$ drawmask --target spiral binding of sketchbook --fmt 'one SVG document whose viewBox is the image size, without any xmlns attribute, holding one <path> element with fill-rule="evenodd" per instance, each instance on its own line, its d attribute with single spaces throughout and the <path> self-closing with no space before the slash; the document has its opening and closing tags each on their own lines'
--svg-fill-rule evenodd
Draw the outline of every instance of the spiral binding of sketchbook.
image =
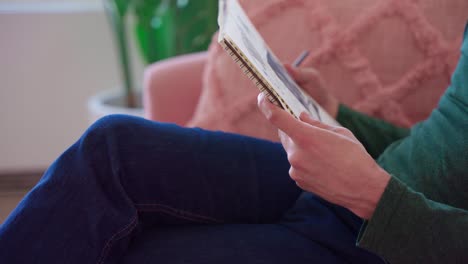
<svg viewBox="0 0 468 264">
<path fill-rule="evenodd" d="M 219 12 L 218 21 L 220 28 L 218 40 L 219 43 L 236 63 L 244 73 L 255 85 L 261 92 L 265 92 L 269 100 L 276 105 L 284 109 L 297 118 L 303 112 L 307 112 L 312 117 L 325 123 L 337 125 L 339 124 L 314 100 L 298 86 L 283 66 L 279 59 L 275 56 L 256 29 L 240 5 L 237 0 L 219 0 Z"/>
<path fill-rule="evenodd" d="M 292 111 L 283 99 L 278 95 L 274 89 L 272 89 L 268 83 L 262 76 L 259 72 L 230 38 L 226 37 L 219 42 L 224 49 L 229 55 L 238 65 L 243 72 L 255 85 L 260 91 L 266 93 L 268 99 L 274 104 L 284 109 L 283 105 L 285 105 L 287 110 L 294 115 Z"/>
</svg>

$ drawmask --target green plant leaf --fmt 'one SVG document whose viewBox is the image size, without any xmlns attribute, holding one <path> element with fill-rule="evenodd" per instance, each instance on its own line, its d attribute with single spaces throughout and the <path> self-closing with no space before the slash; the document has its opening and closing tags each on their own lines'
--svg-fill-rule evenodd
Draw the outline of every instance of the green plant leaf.
<svg viewBox="0 0 468 264">
<path fill-rule="evenodd" d="M 106 14 L 107 14 L 114 33 L 116 47 L 119 57 L 121 76 L 124 83 L 124 91 L 126 96 L 127 102 L 127 107 L 133 107 L 135 104 L 133 95 L 132 90 L 134 87 L 131 68 L 130 60 L 128 50 L 125 22 L 125 14 L 128 7 L 128 1 L 118 0 L 104 0 Z"/>
<path fill-rule="evenodd" d="M 110 1 L 114 1 L 117 8 L 118 14 L 121 16 L 119 17 L 124 17 L 126 14 L 129 8 L 130 2 L 132 1 L 128 0 L 112 0 Z"/>
<path fill-rule="evenodd" d="M 217 29 L 217 0 L 163 0 L 155 1 L 135 0 L 133 1 L 136 19 L 135 34 L 138 41 L 141 53 L 146 62 L 150 63 L 173 56 L 186 53 L 206 50 L 211 40 L 212 35 Z"/>
<path fill-rule="evenodd" d="M 160 11 L 162 9 L 168 9 L 163 7 L 167 4 L 167 0 L 155 0 L 151 1 L 139 0 L 134 0 L 134 9 L 136 21 L 135 30 L 135 35 L 138 41 L 138 45 L 140 49 L 143 58 L 146 63 L 150 63 L 159 59 L 160 56 L 158 55 L 164 47 L 160 47 L 156 40 L 158 33 L 158 29 L 154 25 L 157 21 L 159 14 L 164 12 L 166 10 Z"/>
</svg>

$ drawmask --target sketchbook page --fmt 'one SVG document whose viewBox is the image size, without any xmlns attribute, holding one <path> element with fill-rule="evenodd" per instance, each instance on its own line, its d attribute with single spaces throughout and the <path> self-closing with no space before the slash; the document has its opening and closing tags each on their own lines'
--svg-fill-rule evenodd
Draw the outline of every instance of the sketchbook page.
<svg viewBox="0 0 468 264">
<path fill-rule="evenodd" d="M 317 103 L 300 88 L 291 77 L 278 59 L 273 53 L 265 42 L 243 10 L 237 0 L 220 0 L 218 21 L 220 26 L 219 42 L 227 38 L 231 39 L 255 68 L 276 92 L 288 105 L 297 118 L 301 112 L 308 112 L 312 117 L 325 123 L 337 125 L 339 124 Z"/>
</svg>

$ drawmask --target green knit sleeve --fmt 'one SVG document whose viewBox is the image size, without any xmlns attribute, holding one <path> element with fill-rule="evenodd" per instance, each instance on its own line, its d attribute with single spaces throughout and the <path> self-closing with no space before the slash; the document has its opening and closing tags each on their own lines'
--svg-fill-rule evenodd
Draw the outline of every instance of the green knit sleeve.
<svg viewBox="0 0 468 264">
<path fill-rule="evenodd" d="M 423 194 L 428 198 L 435 201 L 449 204 L 459 208 L 468 208 L 468 194 L 467 190 L 468 182 L 467 168 L 468 164 L 468 55 L 463 49 L 458 64 L 452 78 L 451 84 L 441 98 L 437 107 L 432 112 L 428 119 L 412 127 L 409 136 L 390 145 L 385 150 L 377 159 L 378 164 L 385 170 L 399 179 L 412 189 Z M 467 47 L 468 42 L 466 39 L 463 47 Z"/>
<path fill-rule="evenodd" d="M 465 39 L 457 68 L 453 75 L 451 84 L 428 119 L 411 128 L 411 135 L 390 145 L 379 157 L 377 161 L 379 165 L 393 176 L 382 196 L 371 219 L 363 225 L 358 240 L 358 245 L 379 254 L 391 263 L 468 263 L 468 147 L 468 34 Z"/>
<path fill-rule="evenodd" d="M 420 193 L 416 192 L 396 178 L 392 178 L 381 199 L 371 220 L 365 223 L 362 228 L 357 241 L 357 245 L 378 254 L 390 263 L 465 263 L 468 259 L 468 211 L 430 200 Z"/>
<path fill-rule="evenodd" d="M 337 120 L 340 124 L 349 129 L 364 146 L 369 154 L 376 159 L 386 148 L 388 146 L 395 141 L 405 137 L 409 134 L 409 130 L 395 126 L 387 122 L 366 115 L 355 111 L 349 108 L 344 105 L 340 105 L 337 117 Z"/>
</svg>

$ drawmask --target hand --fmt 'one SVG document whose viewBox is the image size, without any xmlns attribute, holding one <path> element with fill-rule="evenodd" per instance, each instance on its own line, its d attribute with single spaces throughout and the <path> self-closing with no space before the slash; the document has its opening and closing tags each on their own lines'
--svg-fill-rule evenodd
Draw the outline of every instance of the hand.
<svg viewBox="0 0 468 264">
<path fill-rule="evenodd" d="M 286 151 L 291 168 L 289 172 L 290 176 L 297 184 L 301 188 L 306 191 L 312 192 L 330 202 L 347 208 L 360 217 L 366 219 L 370 219 L 390 179 L 390 175 L 378 166 L 362 145 L 348 129 L 324 124 L 309 117 L 306 113 L 302 113 L 299 120 L 268 101 L 263 93 L 258 96 L 259 108 L 270 122 L 279 129 L 279 136 Z"/>
<path fill-rule="evenodd" d="M 335 96 L 329 92 L 326 88 L 325 82 L 318 72 L 312 68 L 301 68 L 293 67 L 289 65 L 284 65 L 287 70 L 291 76 L 302 89 L 306 92 L 324 108 L 324 110 L 334 118 L 336 118 L 338 111 L 339 102 Z"/>
</svg>

